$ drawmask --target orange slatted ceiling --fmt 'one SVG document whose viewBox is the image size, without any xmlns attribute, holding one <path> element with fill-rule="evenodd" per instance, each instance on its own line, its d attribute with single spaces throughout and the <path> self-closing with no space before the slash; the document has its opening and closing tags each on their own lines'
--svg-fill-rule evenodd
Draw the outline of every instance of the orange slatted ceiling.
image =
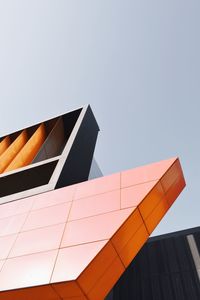
<svg viewBox="0 0 200 300">
<path fill-rule="evenodd" d="M 9 146 L 11 142 L 10 143 L 10 138 L 11 137 L 7 136 L 1 141 L 0 146 L 0 155 L 3 154 L 3 153 Z"/>
<path fill-rule="evenodd" d="M 7 167 L 4 172 L 10 171 L 18 168 L 23 167 L 31 163 L 37 154 L 45 140 L 46 137 L 45 128 L 44 124 L 42 123 L 37 129 L 31 137 L 23 147 L 18 153 L 12 161 Z"/>
<path fill-rule="evenodd" d="M 26 130 L 23 130 L 19 135 L 12 143 L 0 156 L 0 173 L 3 173 L 5 170 L 16 156 L 26 143 L 28 139 Z"/>
</svg>

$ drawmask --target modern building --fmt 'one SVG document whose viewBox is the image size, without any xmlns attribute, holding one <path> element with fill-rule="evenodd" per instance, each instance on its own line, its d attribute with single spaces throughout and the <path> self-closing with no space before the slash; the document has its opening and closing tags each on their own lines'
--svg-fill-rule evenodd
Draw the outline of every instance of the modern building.
<svg viewBox="0 0 200 300">
<path fill-rule="evenodd" d="M 140 273 L 130 271 L 144 252 L 142 248 L 157 225 L 179 195 L 185 185 L 184 178 L 179 159 L 174 157 L 170 159 L 103 177 L 93 157 L 99 128 L 89 105 L 56 117 L 0 138 L 0 300 L 33 300 L 37 299 L 46 300 L 102 300 L 108 295 L 108 299 L 139 299 L 140 295 L 150 295 L 147 284 Z M 144 270 L 144 274 L 154 278 L 149 271 Z M 145 291 L 138 290 L 138 283 Z M 155 245 L 155 254 L 159 250 Z M 124 288 L 123 282 L 129 286 Z M 144 298 L 140 299 L 157 299 L 159 298 Z M 147 246 L 153 243 L 148 241 Z M 141 248 L 141 254 L 137 255 Z"/>
<path fill-rule="evenodd" d="M 114 300 L 130 299 L 143 300 L 180 300 L 200 300 L 200 294 L 200 227 L 199 227 L 150 238 L 132 262 L 111 291 L 107 299 Z"/>
</svg>

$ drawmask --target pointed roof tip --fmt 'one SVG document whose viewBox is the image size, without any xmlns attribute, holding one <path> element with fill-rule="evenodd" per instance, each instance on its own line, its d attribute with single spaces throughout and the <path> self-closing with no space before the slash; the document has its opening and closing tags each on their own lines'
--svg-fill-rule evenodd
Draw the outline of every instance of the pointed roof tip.
<svg viewBox="0 0 200 300">
<path fill-rule="evenodd" d="M 177 160 L 179 160 L 179 157 L 177 156 L 173 156 L 175 157 L 170 157 L 170 158 L 159 161 L 158 160 L 158 164 L 160 161 L 160 163 L 165 162 L 173 163 L 174 162 Z"/>
<path fill-rule="evenodd" d="M 180 164 L 180 160 L 178 156 L 176 156 L 163 160 L 159 161 L 156 163 L 162 165 L 162 164 L 166 166 L 170 166 L 174 164 L 175 162 L 179 162 Z M 157 164 L 155 163 L 157 162 L 153 163 L 153 164 Z"/>
<path fill-rule="evenodd" d="M 161 164 L 169 165 L 173 164 L 176 160 L 179 160 L 179 157 L 177 156 L 173 156 L 175 157 L 172 157 L 165 159 L 160 160 L 147 163 L 146 163 L 142 165 L 133 167 L 132 169 L 135 169 L 149 167 L 155 165 L 163 165 Z"/>
<path fill-rule="evenodd" d="M 180 158 L 178 156 L 175 156 L 171 157 L 165 160 L 174 160 L 174 161 Z"/>
<path fill-rule="evenodd" d="M 168 159 L 155 162 L 151 163 L 138 167 L 124 171 L 121 172 L 121 176 L 122 186 L 125 187 L 153 180 L 157 180 L 161 178 L 172 166 L 178 163 L 179 165 L 179 162 L 178 157 L 174 157 Z"/>
<path fill-rule="evenodd" d="M 171 165 L 177 161 L 178 159 L 179 161 L 179 157 L 178 156 L 174 156 L 174 157 L 169 158 L 156 161 L 148 163 L 145 164 L 140 167 L 146 168 L 144 167 L 151 167 L 149 166 L 153 167 L 155 164 L 155 168 L 157 164 L 157 166 L 165 165 L 166 167 Z"/>
</svg>

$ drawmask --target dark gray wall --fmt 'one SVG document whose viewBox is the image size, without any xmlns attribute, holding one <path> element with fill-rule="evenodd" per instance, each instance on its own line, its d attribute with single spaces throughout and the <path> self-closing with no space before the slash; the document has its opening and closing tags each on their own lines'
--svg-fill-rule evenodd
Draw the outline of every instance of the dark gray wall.
<svg viewBox="0 0 200 300">
<path fill-rule="evenodd" d="M 197 260 L 200 252 L 200 227 L 153 238 L 147 242 L 119 280 L 110 293 L 106 300 L 187 300 L 200 300 L 200 283 L 193 255 L 188 240 L 188 236 L 193 236 L 196 244 L 198 253 L 197 256 Z"/>
<path fill-rule="evenodd" d="M 93 113 L 89 105 L 87 109 L 83 119 L 81 123 L 72 146 L 62 169 L 60 172 L 60 175 L 55 188 L 58 188 L 88 180 L 95 147 L 98 134 L 99 128 Z M 64 128 L 67 128 L 66 123 Z"/>
</svg>

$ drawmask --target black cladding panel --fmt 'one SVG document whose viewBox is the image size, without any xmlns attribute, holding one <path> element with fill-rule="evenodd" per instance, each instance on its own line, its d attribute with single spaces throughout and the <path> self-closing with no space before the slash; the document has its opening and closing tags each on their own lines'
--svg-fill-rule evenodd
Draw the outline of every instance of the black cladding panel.
<svg viewBox="0 0 200 300">
<path fill-rule="evenodd" d="M 187 236 L 192 234 L 194 236 L 197 247 L 200 254 L 200 227 L 169 234 L 151 238 L 149 240 L 143 247 L 113 288 L 112 290 L 106 298 L 106 300 L 200 300 L 200 283 L 194 261 L 187 238 Z"/>
</svg>

